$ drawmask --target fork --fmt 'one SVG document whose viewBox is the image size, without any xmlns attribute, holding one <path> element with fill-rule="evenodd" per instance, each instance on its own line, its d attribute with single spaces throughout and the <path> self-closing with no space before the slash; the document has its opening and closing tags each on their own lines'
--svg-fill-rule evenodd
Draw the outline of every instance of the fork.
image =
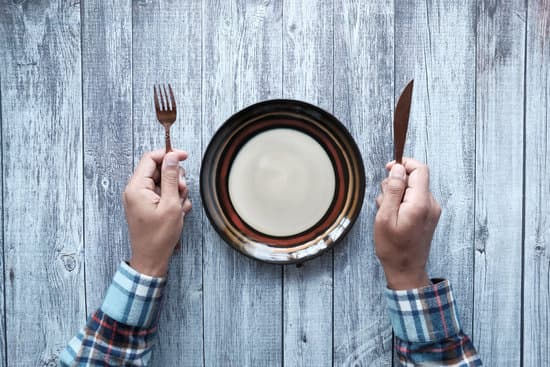
<svg viewBox="0 0 550 367">
<path fill-rule="evenodd" d="M 177 115 L 176 103 L 170 83 L 168 85 L 169 97 L 165 85 L 158 85 L 158 94 L 157 91 L 157 86 L 154 86 L 154 100 L 156 113 L 158 121 L 165 127 L 165 139 L 166 153 L 170 152 L 172 151 L 170 135 L 170 127 L 175 122 Z"/>
<path fill-rule="evenodd" d="M 170 83 L 168 85 L 169 99 L 165 84 L 161 85 L 158 85 L 158 94 L 157 91 L 157 86 L 154 86 L 154 100 L 156 113 L 158 121 L 165 127 L 165 139 L 166 153 L 170 152 L 172 151 L 170 135 L 170 127 L 175 122 L 177 115 L 176 103 Z M 174 250 L 178 250 L 181 246 L 181 238 L 179 238 Z"/>
</svg>

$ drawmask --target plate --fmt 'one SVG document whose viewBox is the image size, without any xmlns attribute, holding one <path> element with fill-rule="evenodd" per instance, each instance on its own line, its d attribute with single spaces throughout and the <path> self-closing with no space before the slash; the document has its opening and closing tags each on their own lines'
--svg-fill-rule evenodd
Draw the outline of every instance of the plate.
<svg viewBox="0 0 550 367">
<path fill-rule="evenodd" d="M 228 244 L 245 255 L 264 262 L 285 264 L 302 262 L 319 255 L 343 239 L 359 216 L 365 192 L 365 173 L 359 149 L 347 129 L 331 114 L 311 104 L 294 100 L 268 100 L 250 106 L 230 117 L 217 131 L 208 145 L 201 164 L 200 181 L 201 197 L 205 211 L 213 227 Z"/>
</svg>

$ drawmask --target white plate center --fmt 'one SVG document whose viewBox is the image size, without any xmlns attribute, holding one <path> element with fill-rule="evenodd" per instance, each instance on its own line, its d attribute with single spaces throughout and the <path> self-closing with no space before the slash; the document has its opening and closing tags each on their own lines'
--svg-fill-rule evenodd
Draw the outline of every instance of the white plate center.
<svg viewBox="0 0 550 367">
<path fill-rule="evenodd" d="M 307 134 L 288 128 L 276 128 L 260 133 L 249 140 L 236 155 L 229 172 L 228 185 L 230 199 L 237 213 L 248 225 L 265 234 L 275 236 L 291 236 L 309 229 L 323 217 L 329 208 L 335 193 L 336 180 L 333 166 L 327 153 L 319 143 Z"/>
</svg>

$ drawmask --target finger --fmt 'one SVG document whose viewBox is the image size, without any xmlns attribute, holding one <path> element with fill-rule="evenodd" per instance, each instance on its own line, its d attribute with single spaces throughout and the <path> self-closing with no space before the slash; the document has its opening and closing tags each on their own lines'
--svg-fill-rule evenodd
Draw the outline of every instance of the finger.
<svg viewBox="0 0 550 367">
<path fill-rule="evenodd" d="M 408 175 L 407 180 L 407 186 L 416 189 L 423 191 L 429 191 L 429 170 L 428 166 L 418 161 L 411 158 L 404 158 L 403 165 L 404 165 Z M 386 168 L 391 170 L 391 168 L 395 165 L 394 161 L 387 163 Z"/>
<path fill-rule="evenodd" d="M 388 178 L 385 178 L 381 183 L 381 191 L 383 194 L 386 190 L 388 182 Z"/>
<path fill-rule="evenodd" d="M 185 171 L 183 167 L 179 167 L 179 178 L 178 187 L 179 191 L 180 201 L 182 205 L 186 198 L 188 194 L 188 190 L 185 178 Z"/>
<path fill-rule="evenodd" d="M 161 165 L 157 164 L 157 166 L 152 176 L 153 181 L 154 181 L 156 185 L 160 184 L 161 172 Z"/>
<path fill-rule="evenodd" d="M 429 171 L 428 166 L 421 164 L 413 170 L 410 173 L 408 177 L 408 186 L 416 191 L 426 192 L 425 193 L 429 191 Z"/>
<path fill-rule="evenodd" d="M 151 198 L 152 203 L 155 204 L 159 204 L 160 202 L 160 197 L 159 195 L 155 193 Z"/>
<path fill-rule="evenodd" d="M 187 198 L 188 200 L 188 188 L 186 187 L 182 190 L 184 191 L 180 190 L 180 203 L 182 206 Z"/>
<path fill-rule="evenodd" d="M 165 154 L 164 150 L 155 150 L 157 151 L 148 152 L 143 155 L 136 168 L 133 177 L 138 179 L 145 178 L 150 178 L 154 179 L 155 171 L 158 170 L 158 165 L 162 163 L 163 158 Z M 173 152 L 176 154 L 179 161 L 185 160 L 189 154 L 186 151 L 177 150 Z"/>
<path fill-rule="evenodd" d="M 140 181 L 145 178 L 148 178 L 152 179 L 155 171 L 157 168 L 156 162 L 152 159 L 152 151 L 144 154 L 138 163 L 134 172 L 133 176 L 131 180 L 135 182 L 135 180 Z"/>
<path fill-rule="evenodd" d="M 184 199 L 188 197 L 189 191 L 187 186 L 186 186 L 182 188 L 180 186 L 179 194 L 180 192 L 180 198 L 182 198 Z"/>
<path fill-rule="evenodd" d="M 388 183 L 389 178 L 385 178 L 381 183 L 381 191 L 383 194 L 386 190 Z M 406 187 L 408 183 L 408 176 L 406 176 L 405 179 Z"/>
<path fill-rule="evenodd" d="M 377 196 L 376 200 L 377 208 L 380 208 L 382 204 L 383 199 L 383 195 L 381 194 Z"/>
<path fill-rule="evenodd" d="M 179 167 L 178 154 L 170 152 L 171 153 L 166 154 L 165 158 L 163 162 L 161 176 L 161 204 L 169 205 L 174 202 L 179 203 Z"/>
<path fill-rule="evenodd" d="M 160 149 L 150 152 L 151 156 L 151 157 L 157 164 L 161 165 L 166 154 L 166 153 L 165 149 Z M 176 153 L 179 161 L 182 161 L 188 158 L 188 153 L 185 151 L 176 149 L 172 149 L 172 153 Z"/>
<path fill-rule="evenodd" d="M 383 196 L 383 200 L 380 206 L 379 215 L 386 218 L 393 218 L 397 219 L 397 214 L 403 198 L 406 187 L 405 174 L 405 169 L 402 165 L 396 164 L 391 170 Z"/>
<path fill-rule="evenodd" d="M 180 196 L 185 198 L 188 194 L 188 189 L 185 177 L 185 171 L 184 169 L 180 167 L 179 189 L 180 195 Z"/>
<path fill-rule="evenodd" d="M 408 175 L 409 174 L 415 169 L 425 165 L 425 164 L 419 161 L 412 158 L 406 157 L 404 157 L 403 160 L 402 164 L 405 168 Z M 395 161 L 391 161 L 386 164 L 386 170 L 390 171 L 392 168 L 396 163 Z"/>
<path fill-rule="evenodd" d="M 179 191 L 179 196 L 184 199 L 188 197 L 189 193 L 189 191 L 187 187 L 183 187 L 185 188 L 180 188 Z"/>
<path fill-rule="evenodd" d="M 403 198 L 403 202 L 410 202 L 414 196 L 414 191 L 410 188 L 406 188 Z"/>
<path fill-rule="evenodd" d="M 140 190 L 142 197 L 141 195 L 140 200 L 143 200 L 144 203 L 149 202 L 156 205 L 157 204 L 160 202 L 160 196 L 156 193 L 152 191 L 148 190 Z"/>
<path fill-rule="evenodd" d="M 192 204 L 189 198 L 186 198 L 182 206 L 182 209 L 185 214 L 187 214 L 191 211 L 192 207 Z"/>
<path fill-rule="evenodd" d="M 154 191 L 157 186 L 157 185 L 153 179 L 151 178 L 142 178 L 140 181 L 140 188 L 143 188 Z"/>
<path fill-rule="evenodd" d="M 430 202 L 430 197 L 431 195 L 429 191 L 422 190 L 413 188 L 407 188 L 404 195 L 403 200 L 404 203 L 418 203 L 416 204 Z"/>
</svg>

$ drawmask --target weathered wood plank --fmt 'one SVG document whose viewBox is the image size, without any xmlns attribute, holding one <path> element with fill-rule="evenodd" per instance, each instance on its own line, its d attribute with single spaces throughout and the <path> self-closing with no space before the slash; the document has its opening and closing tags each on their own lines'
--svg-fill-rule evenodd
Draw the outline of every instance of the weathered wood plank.
<svg viewBox="0 0 550 367">
<path fill-rule="evenodd" d="M 133 47 L 134 143 L 135 149 L 134 154 L 136 163 L 144 152 L 164 146 L 164 129 L 156 119 L 153 102 L 153 84 L 158 83 L 171 83 L 177 102 L 178 118 L 171 130 L 173 146 L 189 152 L 189 159 L 184 163 L 191 200 L 196 207 L 186 218 L 182 239 L 182 246 L 174 255 L 170 266 L 169 279 L 159 329 L 159 342 L 153 354 L 152 366 L 199 366 L 203 365 L 202 292 L 202 215 L 200 208 L 199 174 L 201 151 L 201 1 L 138 1 L 133 3 Z"/>
<path fill-rule="evenodd" d="M 4 206 L 3 193 L 3 189 L 0 195 L 1 195 L 0 210 L 0 226 L 2 235 L 0 241 L 1 241 L 0 262 L 0 288 L 1 292 L 0 303 L 0 324 L 3 328 L 0 332 L 0 367 L 4 367 L 7 366 L 6 336 L 6 328 L 5 299 L 5 280 L 4 239 L 3 210 Z M 2 74 L 0 71 L 0 151 L 3 147 L 2 140 L 3 134 L 2 136 L 1 128 L 3 123 L 2 116 L 2 101 L 1 84 Z M 3 188 L 3 174 L 0 178 L 0 183 Z M 3 160 L 0 154 L 0 167 L 2 167 Z M 2 22 L 0 22 L 0 30 L 5 31 L 2 26 Z"/>
<path fill-rule="evenodd" d="M 530 0 L 527 18 L 526 98 L 526 123 L 525 210 L 525 245 L 524 314 L 524 327 L 523 366 L 550 366 L 550 343 L 548 337 L 550 326 L 550 254 L 549 250 L 550 240 L 550 129 L 550 8 L 545 0 Z"/>
<path fill-rule="evenodd" d="M 394 2 L 380 1 L 337 1 L 334 5 L 334 111 L 336 116 L 349 128 L 363 155 L 366 173 L 366 193 L 362 213 L 345 241 L 334 249 L 334 366 L 387 366 L 391 364 L 391 328 L 383 296 L 385 281 L 381 267 L 375 257 L 373 241 L 373 224 L 376 211 L 375 198 L 379 191 L 379 184 L 385 176 L 384 164 L 392 157 L 392 137 L 391 133 L 394 89 Z"/>
<path fill-rule="evenodd" d="M 83 230 L 82 205 L 83 191 L 82 162 L 80 16 L 79 2 L 51 1 L 37 3 L 0 1 L 0 21 L 2 28 L 0 35 L 0 50 L 3 130 L 4 234 L 5 245 L 6 301 L 7 364 L 11 366 L 44 366 L 54 364 L 60 351 L 85 320 L 84 272 L 82 268 Z"/>
<path fill-rule="evenodd" d="M 395 23 L 395 48 L 396 76 L 395 95 L 396 101 L 409 79 L 414 79 L 413 101 L 405 154 L 427 163 L 431 171 L 431 189 L 443 210 L 432 244 L 429 265 L 430 276 L 447 278 L 451 281 L 462 324 L 467 334 L 472 332 L 473 292 L 473 269 L 475 154 L 475 2 L 403 2 L 396 6 Z"/>
<path fill-rule="evenodd" d="M 300 268 L 294 265 L 284 266 L 283 288 L 284 358 L 284 366 L 332 366 L 332 278 L 333 252 L 329 251 L 319 258 L 305 263 Z M 317 105 L 331 112 L 333 105 L 333 30 L 332 18 L 333 6 L 331 1 L 323 0 L 311 0 L 302 2 L 290 1 L 283 2 L 283 97 L 303 100 Z"/>
<path fill-rule="evenodd" d="M 478 1 L 477 18 L 476 145 L 475 249 L 474 320 L 474 342 L 484 361 L 496 366 L 516 366 L 520 364 L 522 245 L 523 145 L 523 122 L 524 78 L 525 2 L 520 0 L 497 1 Z"/>
<path fill-rule="evenodd" d="M 274 366 L 282 364 L 282 267 L 258 262 L 245 257 L 232 249 L 222 241 L 212 228 L 204 214 L 204 320 L 205 366 Z M 235 1 L 206 1 L 203 8 L 203 144 L 204 149 L 217 128 L 233 113 L 250 104 L 266 99 L 281 97 L 282 87 L 282 9 L 281 2 L 239 0 Z"/>
<path fill-rule="evenodd" d="M 100 306 L 106 290 L 121 260 L 128 260 L 129 246 L 127 228 L 121 198 L 127 180 L 132 171 L 132 109 L 131 26 L 131 1 L 108 2 L 97 0 L 82 2 L 82 58 L 84 142 L 84 190 L 85 246 L 87 313 L 91 313 Z"/>
</svg>

